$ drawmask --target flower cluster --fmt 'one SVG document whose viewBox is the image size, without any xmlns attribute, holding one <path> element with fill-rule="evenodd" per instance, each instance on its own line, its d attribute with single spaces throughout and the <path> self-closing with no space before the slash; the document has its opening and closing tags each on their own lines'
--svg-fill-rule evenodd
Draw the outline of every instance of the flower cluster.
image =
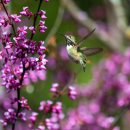
<svg viewBox="0 0 130 130">
<path fill-rule="evenodd" d="M 75 100 L 77 96 L 77 92 L 75 88 L 76 87 L 70 86 L 68 89 L 68 97 L 69 95 L 70 99 Z"/>
<path fill-rule="evenodd" d="M 47 101 L 42 101 L 40 104 L 39 110 L 45 113 L 46 116 L 47 112 L 50 116 L 49 119 L 47 116 L 45 119 L 45 124 L 44 128 L 47 128 L 49 130 L 59 130 L 61 126 L 59 122 L 64 118 L 64 115 L 62 111 L 62 103 L 60 102 L 54 102 L 49 100 Z"/>
<path fill-rule="evenodd" d="M 11 0 L 3 0 L 4 4 L 8 4 Z"/>
<path fill-rule="evenodd" d="M 118 54 L 120 53 L 113 54 L 108 58 L 103 61 L 93 69 L 93 80 L 88 85 L 80 87 L 77 88 L 79 100 L 81 100 L 80 103 L 77 108 L 75 108 L 69 111 L 68 114 L 65 124 L 62 129 L 65 130 L 65 129 L 70 130 L 74 129 L 77 130 L 85 129 L 85 128 L 93 130 L 109 130 L 107 129 L 116 130 L 120 130 L 120 126 L 116 126 L 118 121 L 122 121 L 122 114 L 123 116 L 128 109 L 129 111 L 130 103 L 130 84 L 129 86 L 130 81 L 129 77 L 130 73 L 130 49 L 127 49 L 124 54 Z"/>
<path fill-rule="evenodd" d="M 42 10 L 38 10 L 38 12 L 34 13 L 30 11 L 29 7 L 23 7 L 23 10 L 17 14 L 9 14 L 8 10 L 6 8 L 5 4 L 9 4 L 10 0 L 2 0 L 1 5 L 6 14 L 6 16 L 1 15 L 0 18 L 0 26 L 3 30 L 7 28 L 9 26 L 10 30 L 1 32 L 1 36 L 0 39 L 2 47 L 1 46 L 0 53 L 0 60 L 2 64 L 1 73 L 2 82 L 2 86 L 6 88 L 7 92 L 11 93 L 15 92 L 15 96 L 17 96 L 12 99 L 10 107 L 7 110 L 3 115 L 3 119 L 0 120 L 3 124 L 4 127 L 10 123 L 15 127 L 15 123 L 18 118 L 24 121 L 27 120 L 25 112 L 22 111 L 27 110 L 31 110 L 31 109 L 26 98 L 22 97 L 21 99 L 20 90 L 24 85 L 28 85 L 31 79 L 31 81 L 36 82 L 38 79 L 45 80 L 45 73 L 46 69 L 45 64 L 46 66 L 47 61 L 45 53 L 46 48 L 44 45 L 44 41 L 37 41 L 33 40 L 33 36 L 36 34 L 37 30 L 35 23 L 36 23 L 37 17 L 40 17 L 41 19 L 39 23 L 39 28 L 40 32 L 44 33 L 45 32 L 47 28 L 45 25 L 46 16 L 46 12 Z M 23 24 L 23 26 L 20 26 L 20 23 L 24 22 L 23 17 L 30 19 L 34 19 L 34 23 L 33 26 L 27 26 Z M 16 27 L 15 29 L 15 24 L 17 25 Z M 42 4 L 42 2 L 39 3 Z"/>
<path fill-rule="evenodd" d="M 67 124 L 62 126 L 62 130 L 71 130 L 73 129 L 78 130 L 87 129 L 85 128 L 92 130 L 119 130 L 119 127 L 115 126 L 113 128 L 113 123 L 115 122 L 115 118 L 111 116 L 106 116 L 104 113 L 100 112 L 100 108 L 98 104 L 91 102 L 93 103 L 86 103 L 88 104 L 83 103 L 79 104 L 80 105 L 76 108 L 69 111 L 68 114 L 65 124 Z"/>
<path fill-rule="evenodd" d="M 5 86 L 6 86 L 7 89 L 12 90 L 12 89 L 16 90 L 16 89 L 21 87 L 21 83 L 20 82 L 24 79 L 24 75 L 25 77 L 27 71 L 31 70 L 36 71 L 43 70 L 47 69 L 45 67 L 47 61 L 45 58 L 44 50 L 46 49 L 44 46 L 44 42 L 42 41 L 37 42 L 28 38 L 27 36 L 29 29 L 33 34 L 35 30 L 34 27 L 31 27 L 24 26 L 20 27 L 17 27 L 16 35 L 15 35 L 11 41 L 12 35 L 11 33 L 6 33 L 1 34 L 4 36 L 1 39 L 4 47 L 1 51 L 1 57 L 5 62 L 4 66 L 2 70 L 2 77 L 3 81 L 2 85 Z M 32 15 L 32 14 L 27 7 L 24 7 L 23 10 L 20 15 L 15 14 L 10 16 L 12 24 L 15 22 L 21 22 L 21 15 L 29 17 L 33 16 Z M 35 55 L 39 55 L 37 57 L 33 56 Z M 4 22 L 3 25 L 5 25 Z M 4 17 L 3 20 L 5 19 Z"/>
<path fill-rule="evenodd" d="M 21 15 L 29 17 L 33 16 L 33 13 L 29 11 L 29 8 L 27 7 L 23 7 L 23 11 L 20 12 Z"/>
<path fill-rule="evenodd" d="M 2 126 L 7 126 L 9 122 L 10 123 L 14 123 L 16 118 L 16 114 L 14 110 L 14 109 L 11 108 L 9 109 L 5 112 L 4 111 L 4 116 L 3 120 L 0 120 L 0 122 L 4 125 Z"/>
<path fill-rule="evenodd" d="M 50 89 L 50 93 L 51 92 L 55 95 L 53 96 L 58 96 L 59 94 L 59 96 L 63 95 L 67 93 L 68 97 L 73 100 L 75 100 L 77 96 L 77 92 L 75 87 L 71 86 L 66 86 L 62 87 L 57 83 L 53 83 Z"/>
</svg>

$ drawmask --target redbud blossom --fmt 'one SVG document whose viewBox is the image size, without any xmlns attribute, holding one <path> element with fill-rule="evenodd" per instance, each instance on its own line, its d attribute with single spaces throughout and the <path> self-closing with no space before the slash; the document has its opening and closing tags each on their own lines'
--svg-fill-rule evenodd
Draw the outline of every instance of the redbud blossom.
<svg viewBox="0 0 130 130">
<path fill-rule="evenodd" d="M 0 27 L 4 26 L 5 28 L 8 24 L 8 22 L 6 18 L 4 17 L 0 17 Z"/>
<path fill-rule="evenodd" d="M 47 27 L 45 25 L 45 21 L 40 21 L 39 24 L 39 29 L 41 33 L 44 33 L 47 29 Z"/>
<path fill-rule="evenodd" d="M 20 20 L 21 16 L 22 15 L 13 14 L 11 16 L 10 14 L 10 19 L 11 17 L 12 21 L 17 23 L 21 22 L 21 18 Z"/>
<path fill-rule="evenodd" d="M 11 0 L 3 0 L 4 4 L 8 4 Z"/>
<path fill-rule="evenodd" d="M 57 113 L 58 113 L 58 114 L 62 112 L 62 103 L 60 102 L 56 102 L 52 107 L 52 112 Z"/>
<path fill-rule="evenodd" d="M 20 12 L 21 15 L 26 16 L 30 18 L 33 14 L 34 13 L 30 12 L 28 7 L 23 7 L 23 11 Z"/>
<path fill-rule="evenodd" d="M 32 25 L 31 27 L 30 25 L 29 30 L 31 30 L 34 35 L 36 32 L 36 30 Z"/>
<path fill-rule="evenodd" d="M 46 14 L 46 12 L 42 10 L 41 11 L 37 13 L 40 15 L 41 19 L 45 20 L 47 18 L 45 14 Z"/>
<path fill-rule="evenodd" d="M 75 88 L 71 86 L 68 88 L 68 97 L 69 95 L 70 99 L 75 100 L 77 96 L 77 93 Z"/>
<path fill-rule="evenodd" d="M 21 103 L 21 107 L 29 110 L 31 109 L 29 105 L 28 104 L 28 100 L 23 97 L 22 97 L 20 101 L 19 102 Z"/>
<path fill-rule="evenodd" d="M 4 118 L 0 120 L 0 121 L 3 125 L 4 126 L 5 126 L 9 123 L 14 123 L 14 122 L 16 118 L 16 114 L 14 110 L 15 109 L 10 108 L 5 112 L 4 113 Z"/>
<path fill-rule="evenodd" d="M 53 83 L 50 89 L 50 92 L 55 93 L 59 92 L 58 91 L 59 84 L 57 83 Z"/>
<path fill-rule="evenodd" d="M 42 111 L 49 112 L 52 108 L 52 106 L 53 102 L 49 100 L 45 101 L 40 102 L 40 105 L 39 110 Z"/>
<path fill-rule="evenodd" d="M 45 126 L 41 125 L 40 124 L 36 130 L 45 130 Z"/>
<path fill-rule="evenodd" d="M 37 112 L 33 112 L 29 118 L 32 123 L 34 123 L 37 119 L 38 113 Z"/>
<path fill-rule="evenodd" d="M 20 112 L 18 115 L 18 116 L 21 120 L 26 121 L 27 119 L 26 113 L 24 112 Z"/>
</svg>

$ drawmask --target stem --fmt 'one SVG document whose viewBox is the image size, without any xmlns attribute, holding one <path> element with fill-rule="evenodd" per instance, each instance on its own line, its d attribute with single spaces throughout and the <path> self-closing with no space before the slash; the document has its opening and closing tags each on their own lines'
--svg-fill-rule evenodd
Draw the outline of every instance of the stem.
<svg viewBox="0 0 130 130">
<path fill-rule="evenodd" d="M 21 105 L 19 101 L 20 101 L 20 96 L 21 98 L 20 94 L 21 96 L 20 92 L 20 88 L 17 88 L 17 101 L 18 99 L 17 106 L 16 117 L 15 121 L 12 125 L 12 130 L 15 130 L 16 123 L 18 116 L 19 113 L 21 109 Z M 35 16 L 34 17 L 33 25 L 35 29 L 37 19 L 38 17 L 38 13 L 40 9 L 41 5 L 43 1 L 44 0 L 40 0 L 38 8 Z M 21 76 L 20 85 L 21 87 L 24 79 L 24 77 L 26 70 L 25 65 L 23 63 L 23 72 Z M 9 17 L 8 13 L 3 3 L 3 6 L 5 9 L 7 16 Z M 32 32 L 31 35 L 30 39 L 32 40 L 34 35 Z M 15 32 L 14 27 L 12 23 L 12 27 Z"/>
<path fill-rule="evenodd" d="M 34 28 L 35 28 L 37 19 L 38 17 L 38 13 L 41 7 L 43 0 L 40 0 L 39 3 L 37 11 L 34 17 L 33 24 Z M 30 40 L 32 40 L 34 36 L 34 33 L 32 31 L 31 35 Z"/>
<path fill-rule="evenodd" d="M 70 80 L 63 88 L 63 89 L 58 91 L 58 93 L 53 95 L 51 99 L 51 100 L 55 101 L 53 100 L 58 100 L 61 96 L 66 94 L 66 90 L 67 90 L 69 86 L 75 82 L 76 82 L 76 79 L 78 75 L 81 71 L 81 67 L 78 71 L 79 72 L 73 73 L 72 79 L 70 79 Z"/>
<path fill-rule="evenodd" d="M 118 117 L 116 117 L 115 121 L 112 126 L 113 127 L 117 126 L 118 125 L 120 120 L 122 119 L 125 114 L 129 109 L 129 105 L 126 106 L 121 109 L 119 115 L 118 113 Z"/>
<path fill-rule="evenodd" d="M 15 28 L 14 25 L 10 20 L 9 14 L 3 2 L 3 0 L 1 0 L 1 3 L 4 9 L 9 21 L 11 25 L 15 36 L 16 36 Z"/>
<path fill-rule="evenodd" d="M 20 88 L 17 88 L 17 97 L 18 103 L 17 101 L 17 106 L 16 119 L 14 123 L 12 125 L 12 130 L 15 130 L 16 120 L 17 122 L 18 115 L 21 109 L 21 105 L 19 101 L 20 101 Z M 20 85 L 21 87 L 24 79 L 24 77 L 26 70 L 25 65 L 23 63 L 23 74 L 22 72 L 20 83 Z"/>
</svg>

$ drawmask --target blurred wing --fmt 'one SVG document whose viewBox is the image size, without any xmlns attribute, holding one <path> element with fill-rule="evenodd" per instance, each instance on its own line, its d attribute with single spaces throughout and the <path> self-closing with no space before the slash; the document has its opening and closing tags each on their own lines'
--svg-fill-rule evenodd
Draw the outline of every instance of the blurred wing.
<svg viewBox="0 0 130 130">
<path fill-rule="evenodd" d="M 84 47 L 86 48 L 80 48 L 80 52 L 81 51 L 87 56 L 88 56 L 94 55 L 101 52 L 102 51 L 104 50 L 101 48 L 88 48 Z"/>
<path fill-rule="evenodd" d="M 92 34 L 95 30 L 94 28 L 92 31 L 87 34 L 84 38 L 77 42 L 78 45 L 76 46 L 80 47 L 83 41 L 91 35 L 92 35 Z"/>
</svg>

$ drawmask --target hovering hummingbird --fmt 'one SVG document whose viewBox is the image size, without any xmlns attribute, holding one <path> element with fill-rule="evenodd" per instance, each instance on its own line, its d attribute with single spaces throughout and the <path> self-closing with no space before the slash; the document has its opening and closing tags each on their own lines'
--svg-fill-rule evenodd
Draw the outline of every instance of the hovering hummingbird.
<svg viewBox="0 0 130 130">
<path fill-rule="evenodd" d="M 101 48 L 92 48 L 82 47 L 81 49 L 81 46 L 84 40 L 92 34 L 95 30 L 94 28 L 90 33 L 87 34 L 84 38 L 77 42 L 75 41 L 75 37 L 71 35 L 62 35 L 65 37 L 66 41 L 66 46 L 67 52 L 71 60 L 75 62 L 75 63 L 79 63 L 82 67 L 84 72 L 85 72 L 85 68 L 87 63 L 87 56 L 94 55 L 97 53 L 101 52 L 103 49 Z"/>
</svg>

